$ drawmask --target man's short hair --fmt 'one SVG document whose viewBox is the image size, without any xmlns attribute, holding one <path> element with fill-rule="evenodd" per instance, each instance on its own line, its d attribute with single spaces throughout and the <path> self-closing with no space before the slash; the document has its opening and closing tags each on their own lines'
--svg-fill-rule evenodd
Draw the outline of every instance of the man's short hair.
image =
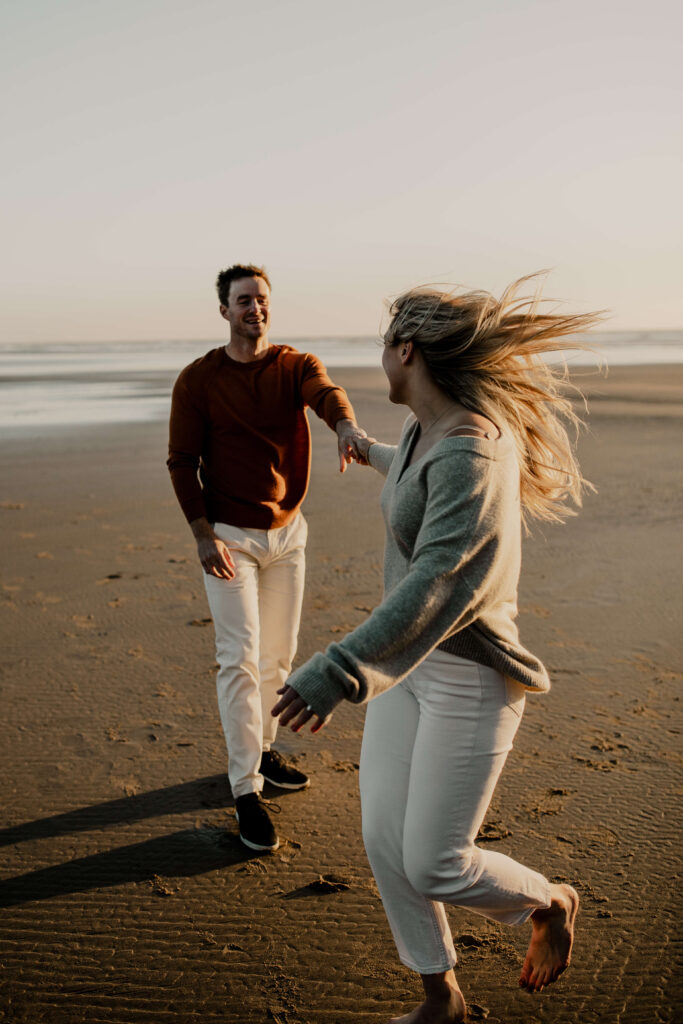
<svg viewBox="0 0 683 1024">
<path fill-rule="evenodd" d="M 239 264 L 235 264 L 226 269 L 219 272 L 216 281 L 216 286 L 220 303 L 223 306 L 228 306 L 228 301 L 230 286 L 233 281 L 246 277 L 259 278 L 264 280 L 270 291 L 271 287 L 270 281 L 266 272 L 265 268 L 250 264 L 243 265 Z"/>
</svg>

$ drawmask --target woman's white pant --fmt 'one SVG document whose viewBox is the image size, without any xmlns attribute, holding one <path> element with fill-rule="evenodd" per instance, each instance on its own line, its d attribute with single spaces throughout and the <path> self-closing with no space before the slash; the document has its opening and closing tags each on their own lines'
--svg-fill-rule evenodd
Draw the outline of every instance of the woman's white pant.
<svg viewBox="0 0 683 1024">
<path fill-rule="evenodd" d="M 550 906 L 549 884 L 544 877 L 502 854 L 473 845 L 519 724 L 525 703 L 524 687 L 493 670 L 437 649 L 399 684 L 369 703 L 361 753 L 360 782 L 364 842 L 401 960 L 408 967 L 423 974 L 445 971 L 456 963 L 456 955 L 443 904 L 457 905 L 496 921 L 515 925 L 524 922 L 536 908 Z"/>
<path fill-rule="evenodd" d="M 288 526 L 269 530 L 245 529 L 221 523 L 214 524 L 215 534 L 229 546 L 236 569 L 235 579 L 227 580 L 204 574 L 205 587 L 216 633 L 217 683 L 218 706 L 229 755 L 228 776 L 234 798 L 262 790 L 264 781 L 259 771 L 262 752 L 269 749 L 275 739 L 278 721 L 269 712 L 277 700 L 277 691 L 289 676 L 296 649 L 304 584 L 307 524 L 300 512 Z"/>
</svg>

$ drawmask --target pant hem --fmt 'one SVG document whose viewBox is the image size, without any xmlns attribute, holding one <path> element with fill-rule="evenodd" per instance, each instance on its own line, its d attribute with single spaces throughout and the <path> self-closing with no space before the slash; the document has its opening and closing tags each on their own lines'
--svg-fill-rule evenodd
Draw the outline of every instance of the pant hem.
<svg viewBox="0 0 683 1024">
<path fill-rule="evenodd" d="M 436 974 L 447 971 L 455 967 L 458 959 L 455 957 L 439 965 L 419 966 L 414 962 L 403 956 L 399 955 L 399 958 L 404 965 L 412 971 L 422 975 Z"/>
<path fill-rule="evenodd" d="M 260 785 L 251 786 L 247 788 L 240 787 L 232 788 L 232 795 L 235 800 L 243 796 L 249 795 L 253 793 L 261 793 L 263 789 L 264 783 L 262 778 Z"/>
<path fill-rule="evenodd" d="M 515 915 L 497 915 L 491 919 L 508 926 L 517 927 L 527 922 L 535 911 L 539 909 L 547 909 L 551 906 L 550 885 L 546 881 L 546 891 L 544 900 L 540 900 L 536 906 L 526 907 Z M 467 908 L 476 911 L 476 908 Z"/>
</svg>

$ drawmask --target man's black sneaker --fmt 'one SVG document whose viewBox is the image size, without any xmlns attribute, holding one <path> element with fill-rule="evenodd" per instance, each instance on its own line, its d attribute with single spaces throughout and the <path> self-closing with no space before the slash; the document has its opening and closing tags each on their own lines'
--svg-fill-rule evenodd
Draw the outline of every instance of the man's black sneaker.
<svg viewBox="0 0 683 1024">
<path fill-rule="evenodd" d="M 279 846 L 279 840 L 264 803 L 259 793 L 250 793 L 236 799 L 236 817 L 239 825 L 240 839 L 250 849 L 260 851 L 276 851 Z"/>
<path fill-rule="evenodd" d="M 260 772 L 266 781 L 276 786 L 284 789 L 295 790 L 306 788 L 311 782 L 307 775 L 286 762 L 279 752 L 271 749 L 263 752 L 260 767 Z"/>
</svg>

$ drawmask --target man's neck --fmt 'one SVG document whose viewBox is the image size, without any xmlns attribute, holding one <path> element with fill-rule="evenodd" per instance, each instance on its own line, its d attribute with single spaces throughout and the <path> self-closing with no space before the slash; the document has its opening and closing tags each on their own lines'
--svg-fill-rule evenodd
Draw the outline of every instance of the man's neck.
<svg viewBox="0 0 683 1024">
<path fill-rule="evenodd" d="M 240 362 L 250 362 L 259 360 L 265 356 L 271 346 L 267 334 L 255 341 L 233 337 L 225 347 L 226 353 L 234 360 Z"/>
</svg>

